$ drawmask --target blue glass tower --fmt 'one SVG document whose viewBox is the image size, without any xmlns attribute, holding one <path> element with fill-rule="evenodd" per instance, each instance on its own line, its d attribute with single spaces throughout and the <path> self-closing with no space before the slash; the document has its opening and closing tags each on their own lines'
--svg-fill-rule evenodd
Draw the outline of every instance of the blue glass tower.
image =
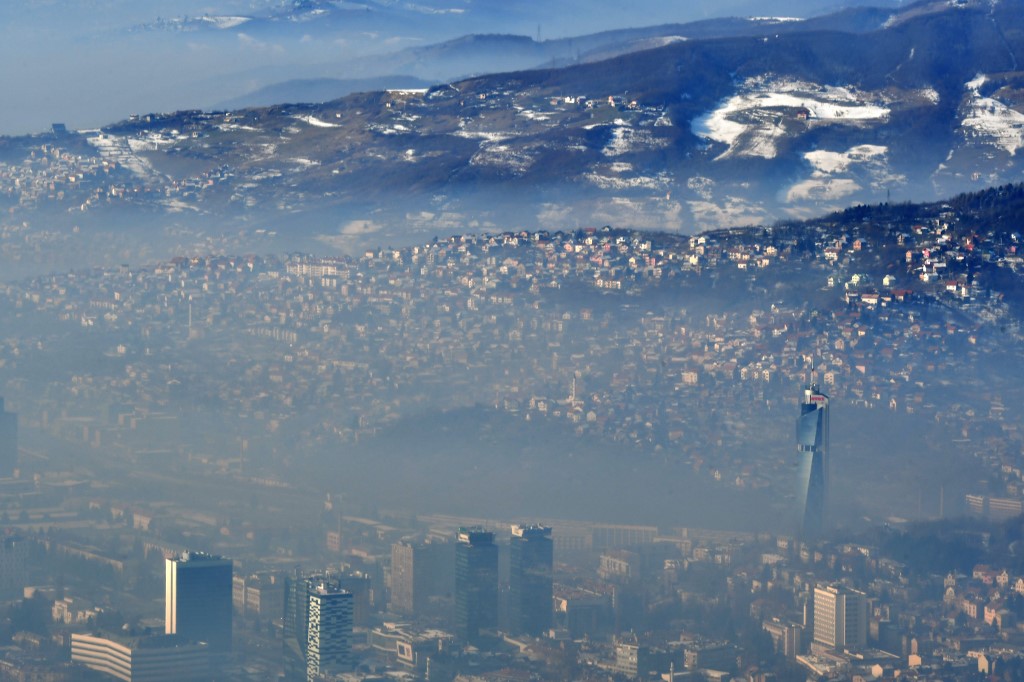
<svg viewBox="0 0 1024 682">
<path fill-rule="evenodd" d="M 455 624 L 458 637 L 470 643 L 478 643 L 482 630 L 496 629 L 498 624 L 498 547 L 494 543 L 494 534 L 481 528 L 463 528 L 458 531 L 455 549 Z"/>
<path fill-rule="evenodd" d="M 800 454 L 800 504 L 803 512 L 802 517 L 801 534 L 804 540 L 813 540 L 821 537 L 826 527 L 826 502 L 828 486 L 829 412 L 829 397 L 819 391 L 817 384 L 809 384 L 804 389 L 800 405 L 800 413 L 796 423 L 796 433 L 797 449 Z"/>
<path fill-rule="evenodd" d="M 553 563 L 553 544 L 550 527 L 513 525 L 510 546 L 509 604 L 509 630 L 515 634 L 527 634 L 533 636 L 542 636 L 552 625 Z"/>
</svg>

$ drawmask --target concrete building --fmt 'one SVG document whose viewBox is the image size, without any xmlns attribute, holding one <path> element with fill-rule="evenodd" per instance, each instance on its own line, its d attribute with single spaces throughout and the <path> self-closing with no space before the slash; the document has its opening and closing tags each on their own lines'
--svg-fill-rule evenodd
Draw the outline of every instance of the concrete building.
<svg viewBox="0 0 1024 682">
<path fill-rule="evenodd" d="M 864 593 L 842 586 L 816 586 L 814 593 L 814 633 L 813 640 L 817 644 L 830 649 L 854 651 L 865 647 L 867 642 L 868 622 L 868 601 Z"/>
<path fill-rule="evenodd" d="M 11 599 L 19 596 L 29 580 L 28 561 L 29 541 L 16 531 L 8 530 L 0 538 L 0 599 Z"/>
<path fill-rule="evenodd" d="M 615 642 L 615 658 L 610 667 L 611 672 L 633 679 L 648 679 L 656 664 L 656 657 L 652 653 L 649 647 L 640 645 L 634 642 Z"/>
<path fill-rule="evenodd" d="M 802 626 L 792 623 L 782 621 L 776 618 L 762 622 L 763 629 L 772 639 L 775 652 L 791 659 L 802 653 Z"/>
<path fill-rule="evenodd" d="M 160 635 L 131 639 L 115 639 L 74 632 L 71 637 L 71 660 L 92 670 L 126 682 L 174 682 L 180 680 L 206 680 L 214 677 L 207 644 L 189 642 L 176 635 Z"/>
<path fill-rule="evenodd" d="M 473 642 L 478 640 L 482 630 L 497 629 L 498 613 L 498 548 L 494 543 L 494 534 L 479 528 L 463 528 L 458 531 L 455 552 L 455 623 L 456 635 L 464 641 Z"/>
<path fill-rule="evenodd" d="M 509 603 L 509 630 L 514 634 L 542 635 L 550 629 L 552 623 L 553 603 L 552 589 L 553 569 L 553 545 L 550 527 L 513 525 L 510 543 Z"/>
<path fill-rule="evenodd" d="M 211 651 L 227 651 L 231 649 L 232 629 L 232 604 L 233 588 L 231 560 L 198 552 L 185 552 L 179 557 L 166 559 L 165 590 L 165 634 L 178 634 L 186 640 L 208 643 Z"/>
<path fill-rule="evenodd" d="M 246 576 L 239 575 L 233 576 L 233 605 L 236 613 L 242 616 L 254 617 L 259 619 L 272 620 L 282 616 L 284 605 L 284 577 L 276 573 L 260 573 Z"/>
<path fill-rule="evenodd" d="M 453 556 L 451 543 L 432 541 L 425 542 L 402 540 L 392 545 L 391 558 L 391 584 L 390 609 L 396 613 L 422 615 L 426 614 L 430 607 L 431 599 L 451 594 L 453 579 Z"/>
</svg>

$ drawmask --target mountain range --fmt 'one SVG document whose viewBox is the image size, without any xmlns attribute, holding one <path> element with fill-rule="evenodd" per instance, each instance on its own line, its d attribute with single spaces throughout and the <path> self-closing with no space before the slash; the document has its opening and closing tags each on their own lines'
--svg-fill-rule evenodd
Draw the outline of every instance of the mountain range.
<svg viewBox="0 0 1024 682">
<path fill-rule="evenodd" d="M 632 35 L 647 48 L 589 62 L 565 66 L 481 76 L 434 87 L 359 93 L 316 104 L 285 104 L 220 112 L 190 111 L 139 116 L 94 131 L 0 139 L 0 159 L 9 170 L 24 166 L 41 145 L 97 163 L 103 170 L 70 183 L 60 180 L 29 201 L 15 188 L 6 188 L 8 221 L 46 215 L 51 226 L 157 224 L 164 235 L 183 228 L 230 233 L 241 227 L 278 238 L 258 248 L 317 244 L 350 251 L 372 242 L 410 243 L 427 235 L 506 227 L 555 228 L 605 224 L 686 232 L 811 216 L 858 203 L 930 199 L 1021 179 L 1020 149 L 1024 144 L 1024 72 L 1024 1 L 928 1 L 893 10 L 850 10 L 812 21 L 767 20 L 702 24 L 700 30 L 670 27 Z M 490 36 L 432 49 L 470 49 L 499 40 L 529 46 L 532 40 Z M 620 39 L 604 44 L 612 53 L 625 49 Z"/>
</svg>

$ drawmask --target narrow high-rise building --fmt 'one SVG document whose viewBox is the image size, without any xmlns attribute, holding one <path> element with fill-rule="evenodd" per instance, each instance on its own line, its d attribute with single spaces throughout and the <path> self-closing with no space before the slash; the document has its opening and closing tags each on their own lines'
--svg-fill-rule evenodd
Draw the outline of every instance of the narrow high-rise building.
<svg viewBox="0 0 1024 682">
<path fill-rule="evenodd" d="M 348 671 L 353 667 L 351 643 L 355 612 L 355 594 L 341 587 L 344 577 L 321 573 L 304 575 L 299 571 L 286 578 L 283 626 L 283 655 L 284 679 L 290 682 L 313 681 L 322 675 Z"/>
<path fill-rule="evenodd" d="M 232 599 L 233 591 L 232 560 L 197 552 L 185 552 L 179 557 L 166 559 L 165 612 L 165 633 L 178 635 L 187 640 L 207 643 L 211 651 L 227 651 L 231 649 L 232 631 Z"/>
<path fill-rule="evenodd" d="M 283 627 L 283 654 L 285 679 L 291 682 L 300 682 L 306 678 L 306 652 L 308 644 L 309 580 L 297 570 L 294 575 L 286 576 L 285 581 Z"/>
<path fill-rule="evenodd" d="M 553 545 L 550 528 L 541 526 L 529 526 L 513 525 L 510 547 L 509 599 L 508 606 L 510 631 L 514 634 L 542 635 L 551 628 L 553 607 L 552 603 Z"/>
<path fill-rule="evenodd" d="M 481 528 L 463 528 L 458 531 L 455 552 L 455 627 L 457 636 L 468 642 L 478 641 L 482 630 L 496 629 L 498 617 L 498 547 L 494 543 L 494 534 Z"/>
<path fill-rule="evenodd" d="M 314 682 L 323 675 L 345 672 L 352 670 L 352 657 L 351 642 L 353 626 L 353 594 L 327 582 L 310 585 L 308 597 L 307 646 L 306 650 L 307 682 Z"/>
<path fill-rule="evenodd" d="M 825 531 L 827 519 L 827 506 L 829 455 L 829 398 L 818 390 L 817 384 L 809 384 L 804 390 L 800 405 L 800 414 L 796 423 L 796 433 L 797 449 L 801 457 L 800 465 L 799 496 L 802 511 L 801 534 L 806 541 L 820 538 Z"/>
<path fill-rule="evenodd" d="M 853 651 L 864 648 L 867 642 L 868 620 L 868 603 L 865 593 L 842 586 L 817 586 L 814 591 L 813 626 L 813 639 L 815 643 L 832 649 Z"/>
<path fill-rule="evenodd" d="M 0 477 L 11 477 L 17 464 L 18 454 L 18 425 L 17 414 L 4 410 L 4 400 L 0 397 Z"/>
</svg>

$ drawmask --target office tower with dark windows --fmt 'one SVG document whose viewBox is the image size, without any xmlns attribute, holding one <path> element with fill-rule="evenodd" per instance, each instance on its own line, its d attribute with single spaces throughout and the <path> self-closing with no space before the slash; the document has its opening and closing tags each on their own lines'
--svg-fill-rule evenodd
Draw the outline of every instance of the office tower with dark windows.
<svg viewBox="0 0 1024 682">
<path fill-rule="evenodd" d="M 207 643 L 211 651 L 227 651 L 231 649 L 233 594 L 232 560 L 197 552 L 185 552 L 179 557 L 166 559 L 165 622 L 165 633 L 178 635 L 185 640 Z"/>
<path fill-rule="evenodd" d="M 468 642 L 478 641 L 483 630 L 496 629 L 498 617 L 498 547 L 494 544 L 494 534 L 479 528 L 463 528 L 458 531 L 455 549 L 455 627 L 457 636 Z"/>
<path fill-rule="evenodd" d="M 804 540 L 813 540 L 821 537 L 826 527 L 829 456 L 829 398 L 818 390 L 817 384 L 810 384 L 804 388 L 800 404 L 800 413 L 796 423 L 796 433 L 797 449 L 800 455 L 799 498 L 802 512 L 801 533 Z"/>
<path fill-rule="evenodd" d="M 285 579 L 283 630 L 284 679 L 293 682 L 315 679 L 320 675 L 351 670 L 353 663 L 351 642 L 355 611 L 355 597 L 351 591 L 341 588 L 341 577 L 323 573 L 305 574 L 298 571 Z"/>
<path fill-rule="evenodd" d="M 508 604 L 509 628 L 513 634 L 542 635 L 550 629 L 552 621 L 552 600 L 553 544 L 550 527 L 513 525 L 510 545 L 509 600 Z"/>
<path fill-rule="evenodd" d="M 294 575 L 285 577 L 283 628 L 283 651 L 285 679 L 294 682 L 306 679 L 306 650 L 308 645 L 309 581 L 297 570 Z"/>
<path fill-rule="evenodd" d="M 18 427 L 17 414 L 4 410 L 4 400 L 0 397 L 0 477 L 11 477 L 17 464 L 18 452 Z"/>
<path fill-rule="evenodd" d="M 325 581 L 309 585 L 308 596 L 307 636 L 306 659 L 307 682 L 313 682 L 324 675 L 346 672 L 352 670 L 353 594 Z"/>
</svg>

